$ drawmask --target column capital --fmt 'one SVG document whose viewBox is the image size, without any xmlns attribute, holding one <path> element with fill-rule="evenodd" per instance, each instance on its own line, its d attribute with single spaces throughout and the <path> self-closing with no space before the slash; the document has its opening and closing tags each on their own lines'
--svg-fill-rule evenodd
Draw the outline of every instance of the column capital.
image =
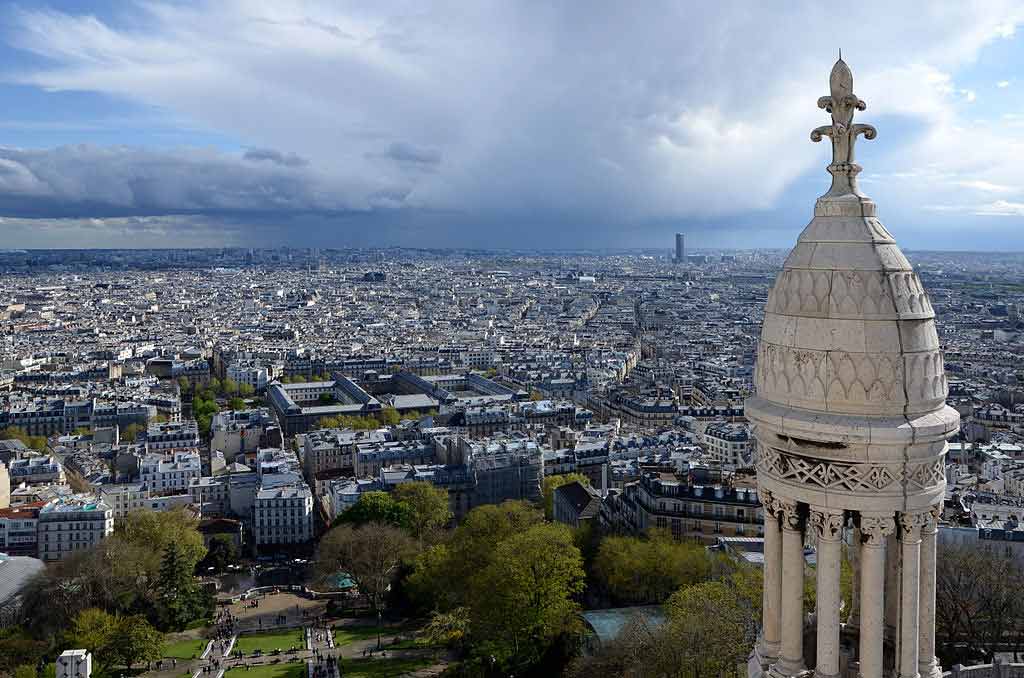
<svg viewBox="0 0 1024 678">
<path fill-rule="evenodd" d="M 779 509 L 782 519 L 782 527 L 789 530 L 798 531 L 802 530 L 804 525 L 803 517 L 799 509 L 799 504 L 796 500 L 782 497 L 777 499 Z"/>
<path fill-rule="evenodd" d="M 779 498 L 770 490 L 765 488 L 758 488 L 758 497 L 765 515 L 778 519 L 782 510 Z"/>
<path fill-rule="evenodd" d="M 862 539 L 862 543 L 868 546 L 879 547 L 884 546 L 886 537 L 895 533 L 895 522 L 893 516 L 888 514 L 880 515 L 871 515 L 862 513 L 860 516 L 860 527 Z"/>
<path fill-rule="evenodd" d="M 920 542 L 922 530 L 928 523 L 934 520 L 930 510 L 919 512 L 903 512 L 899 514 L 899 521 L 900 531 L 899 538 L 901 542 L 911 544 Z"/>
<path fill-rule="evenodd" d="M 931 535 L 937 533 L 938 525 L 942 512 L 942 503 L 937 503 L 924 512 L 925 521 L 922 526 L 921 531 L 923 535 Z"/>
<path fill-rule="evenodd" d="M 808 521 L 810 527 L 813 528 L 819 539 L 830 541 L 837 541 L 841 538 L 844 525 L 844 512 L 841 510 L 811 506 Z"/>
</svg>

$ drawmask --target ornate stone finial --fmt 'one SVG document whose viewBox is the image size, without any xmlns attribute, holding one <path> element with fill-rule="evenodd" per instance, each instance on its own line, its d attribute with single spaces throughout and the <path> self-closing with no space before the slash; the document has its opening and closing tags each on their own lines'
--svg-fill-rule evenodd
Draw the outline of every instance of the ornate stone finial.
<svg viewBox="0 0 1024 678">
<path fill-rule="evenodd" d="M 852 72 L 840 56 L 830 74 L 830 95 L 819 98 L 817 105 L 831 114 L 832 124 L 816 128 L 811 133 L 811 141 L 820 142 L 823 136 L 829 136 L 832 142 L 833 154 L 832 162 L 827 169 L 833 178 L 832 186 L 822 199 L 853 195 L 864 198 L 857 187 L 856 176 L 862 168 L 854 162 L 854 147 L 857 135 L 862 134 L 868 139 L 875 139 L 877 132 L 873 126 L 864 124 L 852 124 L 854 110 L 865 110 L 866 104 L 853 93 L 853 79 Z"/>
</svg>

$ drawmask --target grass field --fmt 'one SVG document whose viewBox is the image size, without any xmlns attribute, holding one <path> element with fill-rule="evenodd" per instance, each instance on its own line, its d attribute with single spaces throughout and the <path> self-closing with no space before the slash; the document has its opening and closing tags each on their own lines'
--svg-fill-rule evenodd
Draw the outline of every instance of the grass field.
<svg viewBox="0 0 1024 678">
<path fill-rule="evenodd" d="M 302 630 L 297 629 L 282 632 L 244 635 L 239 637 L 233 651 L 240 651 L 247 655 L 258 649 L 265 653 L 276 649 L 285 651 L 293 647 L 300 649 L 305 649 L 305 638 Z"/>
<path fill-rule="evenodd" d="M 346 678 L 392 678 L 433 664 L 433 660 L 425 658 L 349 659 L 344 660 L 342 667 L 343 671 L 342 675 Z"/>
<path fill-rule="evenodd" d="M 244 668 L 235 668 L 228 670 L 225 674 L 224 678 L 305 678 L 307 673 L 305 662 L 291 662 L 287 663 L 256 666 L 251 667 L 247 670 Z"/>
<path fill-rule="evenodd" d="M 191 639 L 189 640 L 183 640 L 167 642 L 163 654 L 163 658 L 190 659 L 194 657 L 198 657 L 204 650 L 208 641 L 204 639 Z"/>
<path fill-rule="evenodd" d="M 376 639 L 377 635 L 377 626 L 353 625 L 349 626 L 334 627 L 334 632 L 335 646 L 340 648 L 352 642 L 361 640 Z M 390 629 L 386 627 L 381 630 L 383 636 L 396 633 L 396 629 Z"/>
</svg>

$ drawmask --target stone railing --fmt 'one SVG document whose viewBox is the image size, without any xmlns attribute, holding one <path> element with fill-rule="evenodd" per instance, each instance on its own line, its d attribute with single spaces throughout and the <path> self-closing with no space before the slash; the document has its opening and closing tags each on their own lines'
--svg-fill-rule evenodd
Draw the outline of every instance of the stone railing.
<svg viewBox="0 0 1024 678">
<path fill-rule="evenodd" d="M 997 657 L 992 664 L 980 664 L 969 666 L 965 666 L 958 664 L 953 666 L 950 671 L 943 673 L 943 678 L 1024 678 L 1024 663 L 1006 663 Z"/>
</svg>

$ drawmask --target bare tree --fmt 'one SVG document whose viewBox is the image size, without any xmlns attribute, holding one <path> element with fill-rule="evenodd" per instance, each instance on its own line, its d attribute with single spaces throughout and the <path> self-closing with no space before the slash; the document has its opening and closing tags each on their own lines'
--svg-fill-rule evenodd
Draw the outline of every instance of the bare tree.
<svg viewBox="0 0 1024 678">
<path fill-rule="evenodd" d="M 1024 569 L 1005 547 L 996 542 L 985 547 L 947 546 L 940 550 L 937 565 L 936 611 L 937 637 L 940 657 L 946 665 L 980 659 L 990 662 L 996 652 L 1011 649 L 1019 652 L 1021 636 L 1024 631 L 1024 602 L 1019 593 L 1024 583 Z"/>
<path fill-rule="evenodd" d="M 380 630 L 387 593 L 404 559 L 414 552 L 414 543 L 406 532 L 396 527 L 378 522 L 371 522 L 358 527 L 343 524 L 329 531 L 321 541 L 319 564 L 323 574 L 332 575 L 342 571 L 354 582 L 358 590 L 367 600 L 376 614 L 378 623 L 378 648 L 382 646 Z"/>
</svg>

